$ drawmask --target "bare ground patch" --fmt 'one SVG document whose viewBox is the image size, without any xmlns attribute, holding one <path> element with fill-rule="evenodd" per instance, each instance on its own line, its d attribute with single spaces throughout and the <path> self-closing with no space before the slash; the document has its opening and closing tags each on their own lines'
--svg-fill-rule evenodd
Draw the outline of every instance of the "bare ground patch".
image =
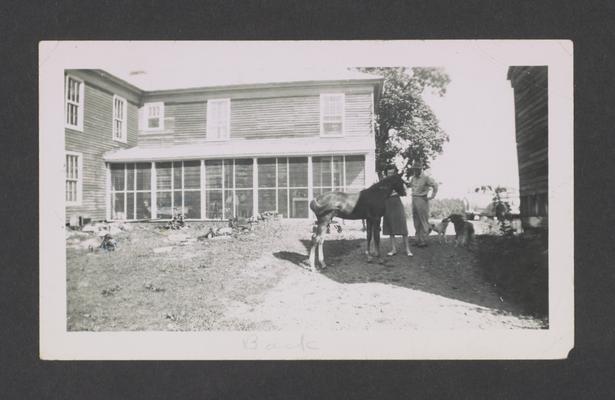
<svg viewBox="0 0 615 400">
<path fill-rule="evenodd" d="M 343 232 L 328 235 L 325 250 L 330 267 L 320 273 L 311 273 L 306 269 L 307 249 L 312 224 L 306 221 L 272 221 L 258 225 L 254 232 L 227 239 L 195 240 L 209 229 L 207 224 L 195 223 L 178 232 L 157 229 L 154 224 L 133 224 L 131 230 L 117 233 L 118 249 L 114 252 L 90 252 L 84 244 L 93 237 L 85 235 L 72 236 L 67 242 L 67 261 L 68 329 L 73 331 L 202 330 L 359 329 L 540 328 L 545 323 L 524 313 L 524 308 L 510 299 L 502 297 L 495 286 L 487 281 L 476 259 L 476 254 L 432 238 L 429 248 L 415 250 L 412 258 L 402 255 L 387 258 L 384 264 L 366 263 L 364 255 L 364 236 L 359 224 L 346 224 Z M 387 238 L 382 244 L 383 254 L 388 247 Z"/>
</svg>

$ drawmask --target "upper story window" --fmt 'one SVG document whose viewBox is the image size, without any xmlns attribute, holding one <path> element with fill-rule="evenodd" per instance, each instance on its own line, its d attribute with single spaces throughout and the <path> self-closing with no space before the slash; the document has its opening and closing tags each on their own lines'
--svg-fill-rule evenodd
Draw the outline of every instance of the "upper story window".
<svg viewBox="0 0 615 400">
<path fill-rule="evenodd" d="M 345 96 L 342 92 L 341 94 L 321 94 L 320 101 L 320 105 L 321 127 L 320 131 L 322 136 L 339 136 L 343 135 L 344 123 L 344 116 Z"/>
<path fill-rule="evenodd" d="M 80 153 L 72 152 L 66 152 L 65 167 L 65 199 L 67 205 L 80 205 L 82 196 L 82 177 L 83 173 L 82 166 L 82 156 Z"/>
<path fill-rule="evenodd" d="M 208 100 L 207 105 L 207 139 L 214 140 L 224 140 L 230 138 L 230 99 L 217 99 L 213 100 Z"/>
<path fill-rule="evenodd" d="M 84 97 L 84 85 L 83 81 L 72 76 L 68 75 L 65 78 L 65 127 L 82 131 L 83 129 L 83 119 Z"/>
<path fill-rule="evenodd" d="M 113 96 L 113 138 L 114 140 L 126 143 L 127 141 L 127 103 L 125 99 L 118 96 Z"/>
<path fill-rule="evenodd" d="M 145 103 L 143 111 L 143 130 L 150 131 L 155 131 L 164 129 L 164 102 L 157 102 L 155 103 Z"/>
</svg>

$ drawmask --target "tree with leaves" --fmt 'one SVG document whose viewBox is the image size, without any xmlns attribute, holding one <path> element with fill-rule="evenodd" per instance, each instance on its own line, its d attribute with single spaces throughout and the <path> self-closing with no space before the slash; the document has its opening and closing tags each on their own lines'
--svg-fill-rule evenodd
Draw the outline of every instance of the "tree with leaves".
<svg viewBox="0 0 615 400">
<path fill-rule="evenodd" d="M 422 97 L 423 92 L 428 89 L 439 96 L 443 96 L 450 81 L 449 77 L 443 69 L 439 68 L 413 67 L 367 67 L 358 69 L 359 71 L 384 77 L 383 93 L 378 102 L 376 120 L 376 170 L 381 177 L 387 166 L 394 164 L 409 175 L 409 165 L 416 160 L 422 161 L 428 167 L 430 161 L 442 153 L 444 143 L 449 140 L 448 135 L 441 129 L 438 119 Z"/>
</svg>

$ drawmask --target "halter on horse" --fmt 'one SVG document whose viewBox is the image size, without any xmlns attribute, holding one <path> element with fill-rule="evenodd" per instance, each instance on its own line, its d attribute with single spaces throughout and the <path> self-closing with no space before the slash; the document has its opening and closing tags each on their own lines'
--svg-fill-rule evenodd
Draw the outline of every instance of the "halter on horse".
<svg viewBox="0 0 615 400">
<path fill-rule="evenodd" d="M 369 252 L 371 241 L 373 234 L 376 250 L 376 256 L 380 259 L 380 222 L 384 212 L 385 199 L 390 196 L 393 191 L 397 192 L 401 197 L 406 195 L 405 184 L 400 174 L 395 174 L 384 179 L 359 193 L 329 192 L 322 194 L 311 201 L 310 208 L 316 216 L 317 220 L 316 232 L 312 237 L 312 244 L 309 259 L 311 271 L 316 271 L 315 261 L 316 245 L 318 245 L 318 258 L 322 269 L 326 268 L 323 249 L 324 237 L 327 226 L 334 217 L 353 220 L 362 219 L 367 220 L 367 261 L 372 261 Z"/>
</svg>

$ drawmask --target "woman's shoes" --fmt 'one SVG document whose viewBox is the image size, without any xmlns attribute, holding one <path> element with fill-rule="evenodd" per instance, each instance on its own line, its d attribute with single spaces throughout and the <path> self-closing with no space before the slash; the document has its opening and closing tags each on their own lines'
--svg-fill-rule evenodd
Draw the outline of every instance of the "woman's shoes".
<svg viewBox="0 0 615 400">
<path fill-rule="evenodd" d="M 387 253 L 387 256 L 393 256 L 397 254 L 397 252 L 395 251 L 391 251 Z"/>
<path fill-rule="evenodd" d="M 408 250 L 407 255 L 408 257 L 412 257 L 413 255 L 413 253 L 409 251 Z"/>
</svg>

